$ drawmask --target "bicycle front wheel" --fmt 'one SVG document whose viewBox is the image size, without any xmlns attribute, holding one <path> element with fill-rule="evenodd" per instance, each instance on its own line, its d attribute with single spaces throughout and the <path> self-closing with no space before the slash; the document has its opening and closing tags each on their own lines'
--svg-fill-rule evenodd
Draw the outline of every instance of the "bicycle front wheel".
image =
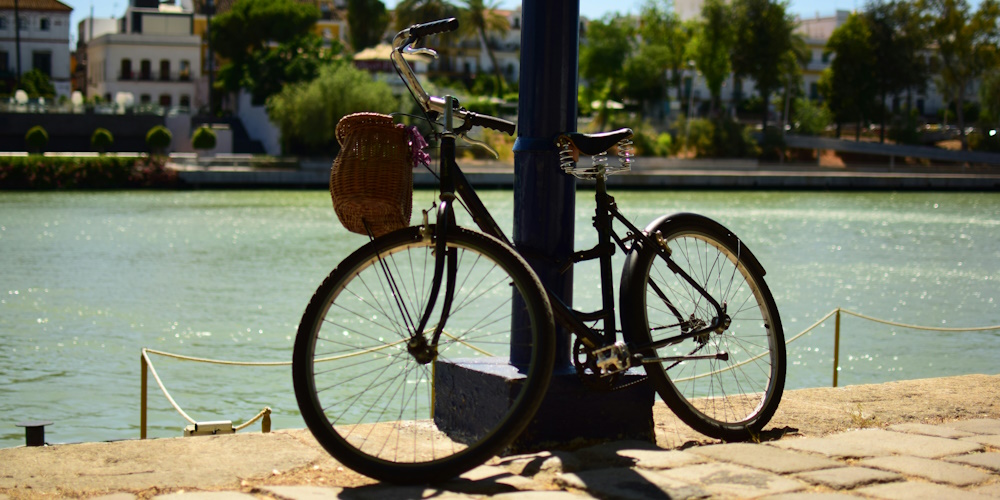
<svg viewBox="0 0 1000 500">
<path fill-rule="evenodd" d="M 456 264 L 454 297 L 446 323 L 435 341 L 447 287 L 442 285 L 435 301 L 430 300 L 435 267 L 435 243 L 414 226 L 376 238 L 343 260 L 318 289 L 304 313 L 295 342 L 293 357 L 293 378 L 296 397 L 305 422 L 320 444 L 342 464 L 376 479 L 397 483 L 425 483 L 447 479 L 481 464 L 510 444 L 531 420 L 547 389 L 554 357 L 553 314 L 538 279 L 522 259 L 494 238 L 458 227 L 448 233 L 447 249 Z M 486 396 L 494 410 L 484 412 L 462 406 L 477 396 L 456 391 L 457 380 L 471 375 L 461 369 L 476 366 L 511 377 L 509 388 Z M 434 309 L 423 332 L 413 332 L 432 301 Z M 515 326 L 512 316 L 515 308 L 528 317 L 527 326 Z M 512 348 L 522 362 L 516 369 L 507 362 Z"/>
<path fill-rule="evenodd" d="M 658 231 L 671 252 L 671 260 L 721 305 L 726 317 L 718 328 L 693 337 L 676 339 L 686 334 L 706 330 L 719 315 L 716 308 L 689 282 L 668 268 L 667 260 L 654 248 L 638 248 L 628 256 L 622 278 L 623 335 L 643 356 L 645 370 L 664 402 L 689 426 L 708 436 L 729 441 L 748 440 L 762 430 L 776 411 L 783 391 L 786 366 L 784 339 L 777 307 L 763 279 L 764 272 L 756 259 L 735 235 L 711 219 L 692 214 L 680 214 L 659 219 L 646 228 L 650 236 Z M 653 349 L 642 350 L 655 342 L 662 344 Z"/>
</svg>

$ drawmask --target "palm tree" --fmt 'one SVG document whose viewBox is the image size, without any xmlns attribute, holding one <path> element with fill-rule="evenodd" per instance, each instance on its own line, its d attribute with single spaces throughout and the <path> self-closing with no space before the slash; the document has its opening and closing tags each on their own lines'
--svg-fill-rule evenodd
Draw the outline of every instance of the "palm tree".
<svg viewBox="0 0 1000 500">
<path fill-rule="evenodd" d="M 415 24 L 433 21 L 455 16 L 455 8 L 447 2 L 443 0 L 401 0 L 396 6 L 394 11 L 395 17 L 395 27 L 398 32 Z"/>
<path fill-rule="evenodd" d="M 500 0 L 463 0 L 460 15 L 460 28 L 465 34 L 478 36 L 482 44 L 486 47 L 496 79 L 496 92 L 498 97 L 502 95 L 503 87 L 503 76 L 492 47 L 489 41 L 489 35 L 494 34 L 502 36 L 509 32 L 510 26 L 506 16 L 498 11 Z"/>
</svg>

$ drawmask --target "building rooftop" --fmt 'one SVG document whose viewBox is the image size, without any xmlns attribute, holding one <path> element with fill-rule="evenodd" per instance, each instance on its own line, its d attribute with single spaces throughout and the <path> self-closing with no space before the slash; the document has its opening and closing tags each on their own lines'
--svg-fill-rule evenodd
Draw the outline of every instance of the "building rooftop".
<svg viewBox="0 0 1000 500">
<path fill-rule="evenodd" d="M 73 8 L 57 0 L 18 0 L 17 5 L 18 9 L 22 10 L 45 11 L 72 12 Z M 0 0 L 0 9 L 14 9 L 15 5 L 15 0 Z"/>
</svg>

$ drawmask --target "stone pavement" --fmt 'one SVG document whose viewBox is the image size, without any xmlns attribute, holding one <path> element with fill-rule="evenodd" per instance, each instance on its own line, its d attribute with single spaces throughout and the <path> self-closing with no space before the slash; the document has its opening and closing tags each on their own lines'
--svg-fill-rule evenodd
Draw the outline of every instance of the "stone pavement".
<svg viewBox="0 0 1000 500">
<path fill-rule="evenodd" d="M 526 455 L 499 457 L 447 483 L 412 488 L 379 484 L 345 469 L 321 450 L 306 430 L 283 430 L 264 435 L 253 433 L 222 436 L 0 449 L 0 499 L 87 497 L 109 500 L 158 499 L 217 500 L 265 498 L 303 500 L 326 498 L 387 500 L 416 498 L 455 499 L 481 498 L 541 500 L 581 499 L 773 498 L 1000 499 L 1000 420 L 996 376 L 970 376 L 934 380 L 893 383 L 860 389 L 790 390 L 787 401 L 792 409 L 812 397 L 823 397 L 829 405 L 854 404 L 860 393 L 898 409 L 872 418 L 853 418 L 854 429 L 814 434 L 804 430 L 808 422 L 796 423 L 802 430 L 784 426 L 762 443 L 721 443 L 684 437 L 677 447 L 630 441 L 599 444 L 572 450 L 555 450 Z M 940 419 L 936 412 L 967 414 L 957 401 L 975 404 L 978 418 Z M 914 394 L 936 387 L 936 396 L 926 399 Z M 808 419 L 823 427 L 822 418 L 816 412 Z M 925 409 L 930 400 L 944 410 Z M 977 390 L 988 394 L 977 399 L 970 395 Z M 948 391 L 955 392 L 954 399 L 940 399 Z M 786 416 L 776 419 L 780 424 L 795 420 Z M 893 393 L 903 395 L 892 402 Z"/>
</svg>

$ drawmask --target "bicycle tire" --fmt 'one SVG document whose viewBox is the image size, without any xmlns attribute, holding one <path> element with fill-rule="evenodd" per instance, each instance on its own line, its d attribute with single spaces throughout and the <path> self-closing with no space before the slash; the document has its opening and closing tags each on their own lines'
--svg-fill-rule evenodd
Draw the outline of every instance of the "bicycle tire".
<svg viewBox="0 0 1000 500">
<path fill-rule="evenodd" d="M 663 400 L 682 421 L 707 436 L 728 441 L 743 441 L 755 438 L 769 421 L 778 407 L 784 387 L 786 364 L 784 338 L 778 310 L 763 277 L 764 271 L 754 256 L 732 232 L 711 219 L 693 214 L 679 214 L 654 220 L 645 230 L 651 235 L 658 231 L 671 250 L 671 259 L 719 302 L 726 305 L 726 313 L 733 321 L 720 333 L 715 331 L 676 342 L 644 354 L 648 359 L 672 356 L 711 355 L 724 351 L 729 359 L 647 360 L 643 365 L 650 380 Z M 709 326 L 717 311 L 694 287 L 667 268 L 666 260 L 653 248 L 636 248 L 628 255 L 623 272 L 621 301 L 623 333 L 627 341 L 640 350 L 643 345 Z"/>
<path fill-rule="evenodd" d="M 376 238 L 344 259 L 317 289 L 304 314 L 295 340 L 293 356 L 293 382 L 298 405 L 306 424 L 321 445 L 343 465 L 378 480 L 402 484 L 427 483 L 449 479 L 484 462 L 507 447 L 532 419 L 546 393 L 554 361 L 554 329 L 552 312 L 540 282 L 523 259 L 499 241 L 487 235 L 458 227 L 448 232 L 447 247 L 455 250 L 458 267 L 456 293 L 435 360 L 423 365 L 407 350 L 408 325 L 417 325 L 426 305 L 435 267 L 433 239 L 416 227 L 409 227 Z M 438 380 L 445 362 L 470 359 L 510 367 L 505 357 L 510 349 L 512 288 L 521 294 L 529 320 L 524 342 L 530 355 L 521 372 L 520 384 L 511 384 L 509 408 L 492 420 L 479 422 L 475 431 L 438 427 L 444 411 L 435 413 L 435 405 L 446 399 L 451 386 Z M 430 335 L 435 329 L 443 299 L 439 299 L 424 333 Z"/>
</svg>

